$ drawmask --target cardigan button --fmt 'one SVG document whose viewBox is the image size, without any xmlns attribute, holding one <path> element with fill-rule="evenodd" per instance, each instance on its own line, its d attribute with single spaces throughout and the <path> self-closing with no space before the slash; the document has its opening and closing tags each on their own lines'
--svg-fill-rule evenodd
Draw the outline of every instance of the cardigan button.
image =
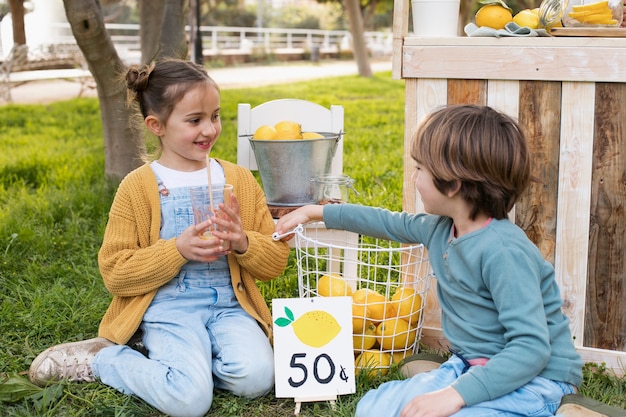
<svg viewBox="0 0 626 417">
<path fill-rule="evenodd" d="M 237 284 L 237 288 L 238 290 L 243 292 L 244 290 L 244 286 L 242 282 L 240 282 Z"/>
</svg>

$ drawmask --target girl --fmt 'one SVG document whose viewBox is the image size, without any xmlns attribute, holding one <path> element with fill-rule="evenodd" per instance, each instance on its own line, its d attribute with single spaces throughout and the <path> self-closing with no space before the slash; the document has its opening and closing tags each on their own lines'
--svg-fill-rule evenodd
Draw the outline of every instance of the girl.
<svg viewBox="0 0 626 417">
<path fill-rule="evenodd" d="M 219 204 L 226 217 L 213 220 L 228 231 L 213 232 L 215 238 L 203 239 L 199 236 L 213 221 L 194 225 L 190 199 L 190 187 L 208 187 L 206 156 L 221 134 L 219 88 L 202 67 L 188 61 L 164 60 L 142 68 L 132 66 L 125 76 L 130 96 L 138 105 L 146 128 L 160 139 L 158 159 L 133 171 L 121 182 L 112 206 L 98 259 L 103 280 L 113 299 L 100 325 L 99 338 L 52 347 L 40 354 L 31 364 L 30 379 L 39 384 L 62 378 L 86 381 L 98 380 L 127 394 L 138 396 L 164 413 L 180 416 L 202 416 L 211 408 L 213 388 L 225 389 L 242 396 L 255 397 L 268 393 L 274 385 L 271 314 L 254 280 L 269 280 L 279 275 L 286 267 L 289 251 L 287 243 L 271 240 L 274 224 L 261 188 L 248 170 L 223 160 L 211 159 L 209 170 L 213 184 L 234 184 L 230 205 Z M 141 335 L 141 352 L 128 346 L 134 335 Z"/>
<path fill-rule="evenodd" d="M 375 416 L 464 416 L 553 416 L 563 396 L 574 392 L 582 381 L 582 362 L 573 345 L 567 317 L 561 311 L 562 302 L 554 275 L 554 269 L 520 228 L 507 219 L 507 214 L 530 182 L 530 157 L 525 138 L 515 120 L 486 106 L 458 105 L 443 108 L 426 117 L 414 136 L 411 153 L 416 165 L 413 181 L 428 214 L 393 213 L 382 209 L 352 205 L 305 206 L 281 218 L 276 225 L 277 233 L 283 233 L 300 224 L 323 219 L 327 228 L 342 229 L 405 243 L 421 242 L 427 247 L 431 264 L 437 280 L 437 294 L 442 310 L 442 328 L 454 354 L 437 369 L 416 375 L 406 380 L 389 382 L 367 393 L 357 405 L 356 417 Z"/>
</svg>

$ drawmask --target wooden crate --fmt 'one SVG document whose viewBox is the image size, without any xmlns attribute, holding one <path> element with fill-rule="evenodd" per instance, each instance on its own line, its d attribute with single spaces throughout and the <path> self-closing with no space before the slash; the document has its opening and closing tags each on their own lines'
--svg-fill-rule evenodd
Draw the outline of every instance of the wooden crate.
<svg viewBox="0 0 626 417">
<path fill-rule="evenodd" d="M 394 77 L 405 79 L 405 171 L 403 206 L 406 211 L 417 212 L 423 210 L 410 179 L 413 164 L 409 154 L 410 139 L 419 121 L 433 109 L 445 104 L 472 103 L 493 106 L 518 119 L 529 139 L 533 156 L 534 174 L 541 182 L 534 183 L 516 206 L 511 216 L 554 265 L 564 301 L 564 311 L 570 319 L 574 343 L 586 362 L 604 363 L 621 376 L 626 370 L 626 157 L 626 38 L 410 38 L 406 32 L 405 2 L 397 0 L 394 21 Z M 428 297 L 423 340 L 432 345 L 445 344 L 440 328 L 440 312 L 435 295 Z"/>
</svg>

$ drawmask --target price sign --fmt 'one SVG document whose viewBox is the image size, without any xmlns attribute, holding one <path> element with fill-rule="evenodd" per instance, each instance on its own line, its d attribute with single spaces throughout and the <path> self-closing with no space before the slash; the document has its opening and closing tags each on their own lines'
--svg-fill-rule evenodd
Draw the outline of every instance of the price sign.
<svg viewBox="0 0 626 417">
<path fill-rule="evenodd" d="M 304 399 L 311 399 L 355 393 L 354 362 L 352 332 L 352 297 L 317 297 L 312 298 L 274 299 L 272 303 L 274 328 L 275 384 L 276 397 L 290 397 Z"/>
</svg>

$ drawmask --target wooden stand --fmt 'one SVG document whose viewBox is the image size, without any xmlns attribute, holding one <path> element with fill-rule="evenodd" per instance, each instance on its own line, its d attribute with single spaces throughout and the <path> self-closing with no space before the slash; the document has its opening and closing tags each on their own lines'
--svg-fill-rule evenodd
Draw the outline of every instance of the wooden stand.
<svg viewBox="0 0 626 417">
<path fill-rule="evenodd" d="M 301 404 L 304 402 L 330 401 L 331 407 L 334 411 L 336 398 L 338 397 L 335 395 L 330 396 L 324 396 L 305 398 L 293 398 L 296 404 L 294 412 L 294 417 L 299 417 L 301 408 Z"/>
<path fill-rule="evenodd" d="M 516 205 L 511 217 L 554 265 L 564 304 L 562 309 L 569 318 L 575 346 L 586 362 L 603 363 L 617 374 L 626 372 L 626 265 L 623 261 L 626 249 L 623 237 L 626 233 L 626 198 L 623 175 L 626 158 L 624 151 L 626 144 L 626 39 L 621 31 L 618 37 L 575 37 L 493 38 L 483 37 L 419 38 L 408 35 L 408 0 L 395 0 L 393 68 L 394 78 L 405 80 L 405 164 L 412 163 L 409 153 L 411 137 L 420 120 L 434 109 L 447 104 L 473 103 L 492 106 L 518 119 L 529 140 L 534 168 L 533 174 L 542 181 L 532 184 Z M 441 330 L 439 305 L 433 291 L 428 295 L 424 317 L 424 341 L 431 341 L 435 346 L 446 343 Z M 423 208 L 410 178 L 411 170 L 405 169 L 403 209 L 409 212 L 422 212 Z"/>
</svg>

